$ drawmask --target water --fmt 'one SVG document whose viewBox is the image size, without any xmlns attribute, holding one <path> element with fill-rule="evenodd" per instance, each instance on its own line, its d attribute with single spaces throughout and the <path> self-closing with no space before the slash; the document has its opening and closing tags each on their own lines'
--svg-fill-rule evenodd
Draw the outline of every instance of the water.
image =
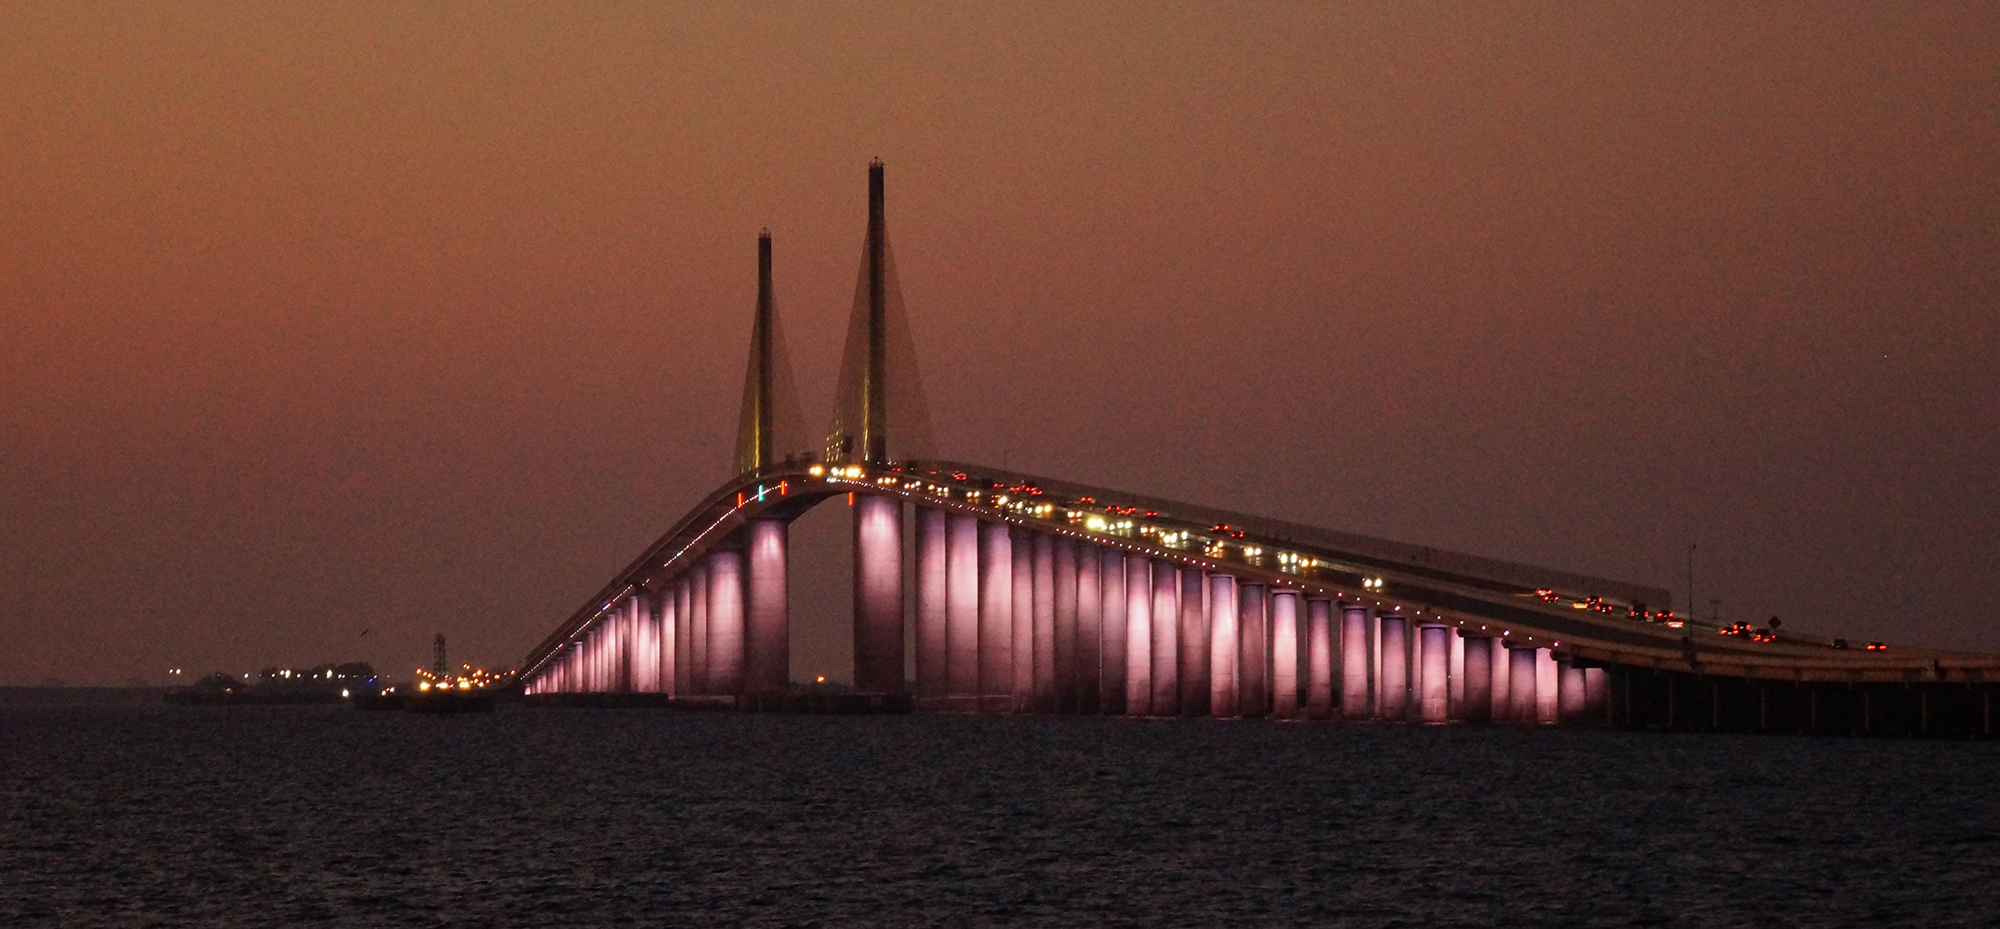
<svg viewBox="0 0 2000 929">
<path fill-rule="evenodd" d="M 1356 925 L 1990 925 L 2000 922 L 2000 747 L 1994 744 L 1159 720 L 933 717 L 859 718 L 504 709 L 489 717 L 438 718 L 315 708 L 0 705 L 0 926 L 381 926 Z"/>
</svg>

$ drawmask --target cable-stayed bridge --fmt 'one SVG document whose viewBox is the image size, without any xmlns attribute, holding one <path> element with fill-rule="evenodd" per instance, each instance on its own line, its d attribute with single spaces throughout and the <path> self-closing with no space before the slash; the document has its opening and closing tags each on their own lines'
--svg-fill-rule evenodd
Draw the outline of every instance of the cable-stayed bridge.
<svg viewBox="0 0 2000 929">
<path fill-rule="evenodd" d="M 936 457 L 917 362 L 886 230 L 882 165 L 869 166 L 869 220 L 831 424 L 821 442 L 806 437 L 771 286 L 771 238 L 759 238 L 759 293 L 732 477 L 616 576 L 527 656 L 521 676 L 530 701 L 609 705 L 662 703 L 768 709 L 800 705 L 790 678 L 789 522 L 829 498 L 852 507 L 854 540 L 854 709 L 1239 717 L 1598 726 L 1702 730 L 1992 736 L 2000 656 L 1886 647 L 1741 624 L 1719 627 L 1673 611 L 1668 590 L 1380 539 Z"/>
</svg>

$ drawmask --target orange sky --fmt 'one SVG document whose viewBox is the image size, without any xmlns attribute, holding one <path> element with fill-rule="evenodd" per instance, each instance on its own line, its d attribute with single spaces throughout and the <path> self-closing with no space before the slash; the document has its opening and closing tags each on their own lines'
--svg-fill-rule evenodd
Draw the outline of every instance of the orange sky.
<svg viewBox="0 0 2000 929">
<path fill-rule="evenodd" d="M 823 422 L 863 235 L 866 161 L 887 162 L 890 229 L 944 453 L 1341 528 L 1683 589 L 1687 544 L 1698 543 L 1697 597 L 1740 619 L 1769 616 L 1858 636 L 2000 650 L 1989 584 L 2000 561 L 2000 41 L 1994 5 L 1255 5 L 66 4 L 0 5 L 0 684 L 104 680 L 358 657 L 407 669 L 442 629 L 463 659 L 510 664 L 724 475 L 754 295 L 756 230 L 775 234 L 779 298 L 812 425 Z M 837 512 L 802 523 L 799 673 L 842 676 Z"/>
</svg>

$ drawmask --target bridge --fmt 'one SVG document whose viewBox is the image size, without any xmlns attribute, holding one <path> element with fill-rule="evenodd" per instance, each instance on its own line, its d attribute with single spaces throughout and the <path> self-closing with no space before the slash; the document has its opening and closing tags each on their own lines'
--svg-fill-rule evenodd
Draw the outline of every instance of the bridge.
<svg viewBox="0 0 2000 929">
<path fill-rule="evenodd" d="M 853 709 L 1585 726 L 1682 730 L 1992 737 L 2000 656 L 1934 651 L 1807 636 L 1792 629 L 1706 624 L 1674 611 L 1666 589 L 1414 545 L 937 457 L 886 228 L 883 165 L 870 164 L 868 225 L 831 425 L 819 443 L 806 439 L 771 285 L 771 237 L 759 236 L 759 292 L 732 476 L 614 577 L 526 656 L 520 678 L 531 703 L 797 707 L 801 691 L 790 682 L 789 522 L 819 503 L 841 499 L 853 510 Z"/>
</svg>

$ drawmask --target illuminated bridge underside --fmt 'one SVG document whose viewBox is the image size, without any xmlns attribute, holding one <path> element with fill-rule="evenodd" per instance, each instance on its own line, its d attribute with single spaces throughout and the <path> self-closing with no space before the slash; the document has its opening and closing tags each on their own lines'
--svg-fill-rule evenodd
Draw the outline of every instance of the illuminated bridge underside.
<svg viewBox="0 0 2000 929">
<path fill-rule="evenodd" d="M 786 689 L 785 524 L 818 501 L 852 494 L 857 505 L 857 689 L 887 693 L 911 690 L 921 710 L 1245 716 L 1804 730 L 1991 731 L 1995 657 L 1941 652 L 1840 650 L 1823 641 L 1754 641 L 1666 614 L 1667 591 L 1277 521 L 958 462 L 917 461 L 891 466 L 778 465 L 720 488 L 533 651 L 523 667 L 530 694 L 645 693 L 723 702 Z M 914 686 L 902 680 L 904 630 L 916 644 Z"/>
</svg>

